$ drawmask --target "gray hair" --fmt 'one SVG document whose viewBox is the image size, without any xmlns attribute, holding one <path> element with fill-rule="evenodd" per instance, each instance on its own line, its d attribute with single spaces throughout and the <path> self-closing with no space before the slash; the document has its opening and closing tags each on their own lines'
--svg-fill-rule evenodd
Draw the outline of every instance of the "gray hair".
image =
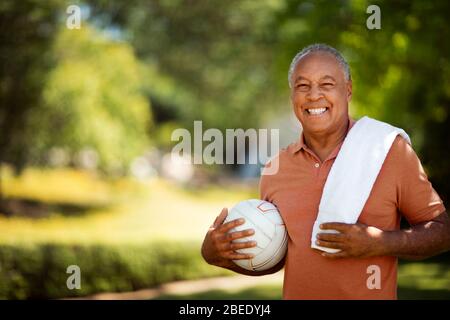
<svg viewBox="0 0 450 320">
<path fill-rule="evenodd" d="M 334 56 L 337 61 L 342 68 L 343 69 L 346 80 L 351 80 L 350 68 L 347 62 L 340 52 L 334 48 L 326 44 L 317 43 L 319 44 L 313 44 L 306 47 L 296 54 L 291 63 L 288 74 L 288 81 L 290 89 L 292 86 L 291 82 L 292 80 L 291 78 L 295 68 L 300 59 L 307 55 L 307 54 L 317 52 L 321 52 L 328 53 Z"/>
</svg>

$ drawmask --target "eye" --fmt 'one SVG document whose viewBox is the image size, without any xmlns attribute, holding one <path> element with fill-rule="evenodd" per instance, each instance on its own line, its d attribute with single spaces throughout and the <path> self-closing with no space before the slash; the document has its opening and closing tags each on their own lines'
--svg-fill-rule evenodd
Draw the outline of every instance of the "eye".
<svg viewBox="0 0 450 320">
<path fill-rule="evenodd" d="M 309 85 L 304 83 L 299 83 L 301 84 L 297 84 L 296 87 L 297 88 L 298 88 L 302 90 L 308 89 L 309 87 Z"/>
<path fill-rule="evenodd" d="M 333 87 L 334 85 L 334 83 L 326 82 L 328 83 L 323 83 L 322 86 L 329 88 Z"/>
</svg>

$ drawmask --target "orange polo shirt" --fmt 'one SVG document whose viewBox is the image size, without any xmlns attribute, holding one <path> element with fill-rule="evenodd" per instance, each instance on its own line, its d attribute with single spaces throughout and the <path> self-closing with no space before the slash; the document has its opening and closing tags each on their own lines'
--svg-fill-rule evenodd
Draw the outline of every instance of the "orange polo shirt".
<svg viewBox="0 0 450 320">
<path fill-rule="evenodd" d="M 285 222 L 289 236 L 288 248 L 285 266 L 283 293 L 284 299 L 397 299 L 397 258 L 390 256 L 363 258 L 348 258 L 332 260 L 323 257 L 311 247 L 310 241 L 314 222 L 316 218 L 323 189 L 328 175 L 342 144 L 335 149 L 323 163 L 304 143 L 303 134 L 299 141 L 290 145 L 279 153 L 279 171 L 274 175 L 262 175 L 260 182 L 260 193 L 261 199 L 274 203 L 278 208 Z M 358 222 L 377 227 L 383 230 L 399 230 L 402 215 L 411 224 L 416 224 L 433 219 L 445 210 L 443 203 L 429 181 L 414 150 L 402 137 L 398 136 L 391 147 L 360 216 Z M 371 285 L 373 279 L 374 271 L 378 266 L 379 270 L 380 287 Z M 355 123 L 350 120 L 349 131 Z"/>
</svg>

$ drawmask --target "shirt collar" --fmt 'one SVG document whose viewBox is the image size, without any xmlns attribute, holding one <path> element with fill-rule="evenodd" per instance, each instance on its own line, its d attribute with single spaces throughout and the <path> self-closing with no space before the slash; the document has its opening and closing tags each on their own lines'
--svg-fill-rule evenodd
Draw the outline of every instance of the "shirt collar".
<svg viewBox="0 0 450 320">
<path fill-rule="evenodd" d="M 294 144 L 291 150 L 292 154 L 294 154 L 301 150 L 302 149 L 306 149 L 308 148 L 304 141 L 304 137 L 303 132 L 302 132 L 298 141 L 294 143 Z M 352 128 L 356 121 L 350 118 L 349 119 L 349 123 L 348 128 L 346 134 L 347 135 L 351 128 Z"/>
</svg>

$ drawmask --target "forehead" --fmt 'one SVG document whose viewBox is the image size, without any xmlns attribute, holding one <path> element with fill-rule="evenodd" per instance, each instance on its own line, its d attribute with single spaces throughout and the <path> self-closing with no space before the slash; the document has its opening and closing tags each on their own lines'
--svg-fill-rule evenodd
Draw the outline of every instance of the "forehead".
<svg viewBox="0 0 450 320">
<path fill-rule="evenodd" d="M 300 76 L 304 78 L 313 80 L 315 79 L 319 79 L 326 76 L 330 76 L 336 79 L 340 79 L 345 78 L 344 70 L 335 57 L 331 53 L 323 52 L 312 52 L 314 53 L 309 53 L 300 59 L 297 63 L 293 73 L 293 78 L 294 82 Z"/>
</svg>

